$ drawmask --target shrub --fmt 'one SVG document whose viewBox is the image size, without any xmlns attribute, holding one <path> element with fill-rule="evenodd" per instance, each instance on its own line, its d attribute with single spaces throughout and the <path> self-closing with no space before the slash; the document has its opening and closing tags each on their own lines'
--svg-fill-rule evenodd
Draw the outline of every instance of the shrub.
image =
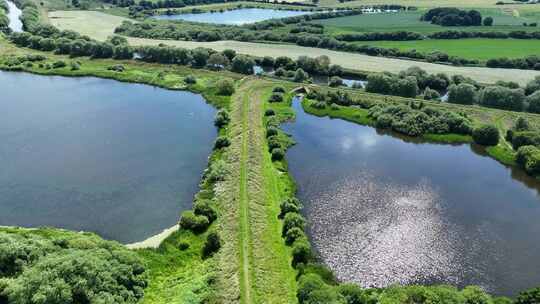
<svg viewBox="0 0 540 304">
<path fill-rule="evenodd" d="M 269 137 L 278 135 L 278 129 L 275 127 L 268 127 L 266 132 L 266 136 L 267 138 Z"/>
<path fill-rule="evenodd" d="M 392 127 L 393 123 L 393 119 L 391 115 L 389 114 L 385 114 L 378 116 L 375 122 L 375 124 L 376 128 L 383 129 L 388 129 Z"/>
<path fill-rule="evenodd" d="M 533 304 L 540 303 L 540 287 L 536 287 L 538 288 L 532 288 L 519 293 L 514 303 L 517 304 Z"/>
<path fill-rule="evenodd" d="M 230 146 L 230 140 L 225 136 L 219 136 L 215 141 L 214 146 L 214 150 L 220 149 L 223 148 Z"/>
<path fill-rule="evenodd" d="M 114 65 L 107 68 L 109 70 L 117 72 L 123 72 L 125 69 L 123 65 L 117 65 L 119 64 L 115 65 Z"/>
<path fill-rule="evenodd" d="M 231 80 L 227 79 L 220 79 L 216 84 L 216 85 L 218 92 L 219 95 L 223 95 L 228 96 L 232 95 L 235 91 L 234 84 Z"/>
<path fill-rule="evenodd" d="M 527 97 L 527 101 L 529 105 L 528 110 L 530 112 L 536 113 L 540 113 L 540 90 L 539 90 Z"/>
<path fill-rule="evenodd" d="M 295 228 L 292 228 L 288 231 L 287 232 L 285 236 L 285 241 L 287 245 L 290 245 L 294 243 L 295 241 L 306 238 L 305 234 L 303 230 L 297 227 L 293 227 Z"/>
<path fill-rule="evenodd" d="M 293 79 L 296 82 L 303 82 L 309 79 L 309 75 L 303 70 L 304 69 L 298 68 L 295 73 Z"/>
<path fill-rule="evenodd" d="M 278 136 L 273 135 L 275 136 L 272 136 L 268 137 L 267 142 L 268 140 L 268 147 L 270 152 L 275 149 L 278 148 L 282 149 L 282 145 L 281 142 L 278 137 Z"/>
<path fill-rule="evenodd" d="M 208 169 L 207 174 L 208 180 L 211 182 L 223 181 L 227 175 L 228 173 L 228 167 L 224 160 L 218 159 L 212 163 Z"/>
<path fill-rule="evenodd" d="M 253 67 L 255 64 L 254 60 L 250 57 L 243 55 L 238 55 L 233 58 L 231 66 L 232 71 L 244 74 L 252 74 L 253 72 Z"/>
<path fill-rule="evenodd" d="M 184 78 L 184 82 L 189 85 L 192 85 L 197 83 L 197 80 L 195 76 L 193 75 L 189 75 Z"/>
<path fill-rule="evenodd" d="M 452 103 L 463 104 L 473 104 L 476 99 L 476 89 L 473 85 L 466 83 L 461 83 L 457 85 L 450 85 L 448 93 L 448 102 Z"/>
<path fill-rule="evenodd" d="M 272 161 L 279 161 L 283 159 L 285 155 L 285 152 L 280 148 L 274 148 L 271 152 L 271 157 Z"/>
<path fill-rule="evenodd" d="M 535 131 L 520 131 L 516 132 L 513 132 L 512 137 L 512 145 L 515 150 L 516 150 L 522 146 L 531 145 L 536 146 L 540 146 L 540 133 Z"/>
<path fill-rule="evenodd" d="M 70 62 L 70 68 L 72 71 L 76 70 L 80 70 L 80 64 L 76 62 Z"/>
<path fill-rule="evenodd" d="M 278 217 L 280 218 L 284 218 L 286 214 L 290 212 L 297 213 L 301 210 L 302 206 L 298 199 L 294 198 L 290 198 L 283 201 L 280 205 L 280 213 Z"/>
<path fill-rule="evenodd" d="M 350 283 L 343 283 L 345 284 L 340 284 L 338 287 L 338 291 L 345 299 L 347 304 L 360 304 L 369 303 L 369 295 L 365 294 L 361 288 L 358 285 Z"/>
<path fill-rule="evenodd" d="M 524 145 L 526 146 L 522 146 L 517 149 L 516 158 L 516 163 L 522 167 L 525 168 L 526 163 L 529 158 L 535 153 L 537 153 L 539 149 L 537 147 L 530 145 Z"/>
<path fill-rule="evenodd" d="M 61 68 L 66 67 L 66 63 L 64 61 L 60 60 L 56 61 L 55 61 L 52 66 L 56 69 L 57 68 Z"/>
<path fill-rule="evenodd" d="M 301 276 L 298 283 L 297 296 L 300 304 L 306 303 L 309 299 L 312 292 L 323 289 L 325 287 L 325 283 L 323 281 L 318 275 L 314 274 L 308 274 Z"/>
<path fill-rule="evenodd" d="M 465 299 L 465 303 L 468 304 L 492 304 L 492 300 L 490 296 L 483 291 L 480 287 L 476 286 L 466 286 L 461 292 Z"/>
<path fill-rule="evenodd" d="M 311 247 L 308 241 L 304 239 L 300 239 L 293 243 L 292 250 L 292 258 L 293 256 L 292 263 L 293 267 L 296 267 L 299 263 L 305 264 L 308 262 L 311 257 Z"/>
<path fill-rule="evenodd" d="M 485 26 L 492 26 L 493 24 L 493 18 L 491 17 L 486 17 L 485 19 L 484 17 L 483 24 Z"/>
<path fill-rule="evenodd" d="M 498 144 L 499 140 L 499 131 L 496 126 L 490 125 L 484 125 L 475 129 L 474 129 L 472 134 L 474 142 L 481 145 L 489 146 L 493 146 Z"/>
<path fill-rule="evenodd" d="M 332 87 L 338 87 L 343 85 L 343 81 L 340 77 L 336 76 L 334 76 L 330 78 L 329 82 L 329 86 Z"/>
<path fill-rule="evenodd" d="M 429 88 L 431 87 L 426 87 L 424 91 L 423 96 L 424 100 L 435 100 L 440 98 L 441 97 L 439 93 L 435 90 Z"/>
<path fill-rule="evenodd" d="M 182 212 L 179 224 L 183 229 L 190 230 L 196 233 L 203 232 L 209 226 L 210 222 L 206 216 L 202 215 L 196 215 L 193 211 L 190 210 Z"/>
<path fill-rule="evenodd" d="M 193 211 L 195 215 L 199 215 L 206 216 L 208 219 L 210 223 L 217 219 L 217 213 L 215 209 L 213 208 L 208 200 L 199 200 L 195 202 L 193 207 Z"/>
<path fill-rule="evenodd" d="M 279 102 L 283 101 L 283 94 L 281 93 L 275 92 L 274 94 L 273 92 L 269 99 L 269 102 Z"/>
<path fill-rule="evenodd" d="M 214 124 L 219 128 L 220 128 L 226 125 L 230 122 L 230 118 L 229 114 L 226 109 L 222 109 L 217 112 L 215 117 L 214 120 Z"/>
<path fill-rule="evenodd" d="M 305 220 L 300 214 L 296 213 L 287 213 L 284 218 L 283 224 L 282 235 L 283 236 L 285 236 L 288 231 L 289 230 L 295 227 L 299 228 L 303 230 L 305 225 Z"/>
<path fill-rule="evenodd" d="M 277 86 L 273 88 L 272 92 L 275 93 L 285 93 L 286 91 L 284 87 L 280 86 Z"/>
<path fill-rule="evenodd" d="M 179 241 L 178 248 L 179 250 L 183 251 L 187 250 L 190 246 L 190 244 L 189 243 L 185 241 L 181 241 L 180 243 Z"/>
<path fill-rule="evenodd" d="M 489 107 L 519 111 L 523 109 L 525 97 L 523 89 L 510 89 L 505 87 L 495 86 L 489 86 L 491 87 L 486 87 L 480 92 L 479 99 L 479 104 Z"/>
<path fill-rule="evenodd" d="M 317 101 L 313 103 L 312 102 L 311 107 L 318 109 L 322 109 L 321 110 L 326 108 L 326 102 L 322 101 Z"/>
<path fill-rule="evenodd" d="M 265 112 L 265 116 L 274 116 L 276 114 L 274 110 L 272 109 L 267 109 Z"/>
<path fill-rule="evenodd" d="M 205 244 L 203 248 L 203 257 L 208 257 L 212 255 L 218 251 L 221 247 L 221 241 L 219 236 L 217 232 L 211 231 L 207 236 Z"/>
</svg>

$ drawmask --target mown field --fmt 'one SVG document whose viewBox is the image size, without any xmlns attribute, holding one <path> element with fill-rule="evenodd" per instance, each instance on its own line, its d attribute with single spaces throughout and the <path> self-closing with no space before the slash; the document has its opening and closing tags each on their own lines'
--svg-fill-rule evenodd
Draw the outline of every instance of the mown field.
<svg viewBox="0 0 540 304">
<path fill-rule="evenodd" d="M 540 46 L 540 40 L 495 39 L 461 39 L 459 40 L 431 40 L 409 41 L 384 41 L 362 42 L 355 42 L 359 45 L 372 45 L 387 48 L 397 48 L 403 50 L 416 50 L 420 52 L 430 53 L 436 51 L 440 51 L 452 56 L 457 56 L 470 59 L 477 59 L 483 61 L 493 58 L 503 57 L 514 58 L 518 58 L 525 57 L 529 55 L 539 54 Z"/>
<path fill-rule="evenodd" d="M 139 38 L 128 38 L 130 45 L 156 45 L 163 44 L 191 49 L 199 47 L 205 47 L 220 51 L 227 49 L 233 49 L 240 53 L 255 56 L 269 56 L 273 57 L 284 56 L 295 58 L 305 55 L 313 57 L 325 55 L 334 63 L 350 69 L 373 72 L 382 72 L 387 71 L 396 73 L 413 66 L 418 66 L 430 73 L 437 73 L 442 72 L 452 75 L 460 74 L 468 76 L 480 82 L 487 83 L 493 83 L 497 81 L 510 79 L 524 85 L 540 73 L 540 71 L 507 69 L 494 69 L 478 67 L 459 67 L 397 59 L 378 57 L 334 51 L 324 49 L 282 44 L 270 44 L 233 41 L 203 42 L 164 40 L 159 40 Z M 68 29 L 76 31 L 102 41 L 114 33 L 114 28 L 127 19 L 98 12 L 86 11 L 56 11 L 49 14 L 50 22 L 61 29 Z"/>
</svg>

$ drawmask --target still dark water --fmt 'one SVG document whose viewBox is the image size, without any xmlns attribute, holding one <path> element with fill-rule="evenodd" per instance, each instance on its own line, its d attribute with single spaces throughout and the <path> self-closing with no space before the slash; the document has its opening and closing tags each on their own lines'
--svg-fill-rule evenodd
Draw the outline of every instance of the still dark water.
<svg viewBox="0 0 540 304">
<path fill-rule="evenodd" d="M 290 170 L 298 185 L 298 197 L 303 201 L 313 243 L 323 261 L 332 268 L 340 280 L 356 282 L 363 286 L 387 286 L 394 283 L 406 284 L 421 283 L 425 284 L 446 283 L 462 286 L 475 284 L 499 295 L 513 295 L 526 288 L 540 285 L 540 202 L 537 182 L 518 171 L 514 171 L 475 151 L 468 144 L 457 146 L 408 142 L 389 135 L 380 134 L 374 129 L 337 119 L 321 118 L 305 114 L 295 101 L 296 121 L 284 127 L 298 143 L 286 153 Z"/>
<path fill-rule="evenodd" d="M 258 22 L 270 19 L 282 18 L 310 14 L 310 12 L 301 11 L 268 9 L 252 8 L 246 8 L 242 9 L 238 9 L 221 12 L 216 12 L 194 13 L 196 14 L 191 13 L 171 15 L 160 15 L 154 16 L 155 19 L 166 20 L 182 20 L 196 22 L 219 24 L 239 25 Z"/>
<path fill-rule="evenodd" d="M 106 238 L 128 243 L 142 240 L 175 224 L 181 210 L 189 208 L 212 147 L 212 143 L 217 133 L 212 123 L 215 111 L 201 96 L 187 92 L 170 91 L 145 85 L 131 84 L 95 78 L 71 78 L 38 76 L 29 74 L 0 72 L 0 177 L 0 225 L 15 225 L 33 227 L 44 225 L 96 232 Z"/>
</svg>

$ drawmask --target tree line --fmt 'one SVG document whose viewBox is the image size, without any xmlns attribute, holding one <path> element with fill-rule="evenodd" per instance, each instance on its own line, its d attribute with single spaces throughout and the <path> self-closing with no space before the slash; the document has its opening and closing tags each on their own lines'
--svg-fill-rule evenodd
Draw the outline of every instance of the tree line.
<svg viewBox="0 0 540 304">
<path fill-rule="evenodd" d="M 471 10 L 467 11 L 456 8 L 443 7 L 441 8 L 435 8 L 428 10 L 425 14 L 421 16 L 421 21 L 431 22 L 431 23 L 443 26 L 482 26 L 482 16 L 480 12 L 476 10 Z M 492 26 L 493 20 L 491 19 L 487 19 L 492 21 L 490 21 Z"/>
<path fill-rule="evenodd" d="M 10 32 L 9 25 L 9 18 L 7 15 L 9 8 L 6 1 L 4 0 L 0 0 L 0 31 L 5 33 L 9 33 Z"/>
</svg>

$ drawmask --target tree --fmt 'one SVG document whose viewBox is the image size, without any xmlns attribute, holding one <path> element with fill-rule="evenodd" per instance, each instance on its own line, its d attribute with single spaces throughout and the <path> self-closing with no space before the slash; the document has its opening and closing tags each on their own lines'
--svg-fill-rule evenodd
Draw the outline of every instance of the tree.
<svg viewBox="0 0 540 304">
<path fill-rule="evenodd" d="M 332 76 L 329 81 L 329 83 L 328 83 L 330 87 L 338 87 L 343 85 L 343 81 L 340 77 L 336 76 Z"/>
<path fill-rule="evenodd" d="M 230 146 L 230 140 L 225 136 L 218 136 L 220 137 L 216 138 L 214 145 L 214 149 L 216 150 Z"/>
<path fill-rule="evenodd" d="M 416 78 L 413 76 L 407 76 L 407 77 L 403 79 L 399 79 L 398 81 L 394 83 L 392 90 L 393 93 L 398 96 L 414 98 L 418 95 L 419 88 L 418 87 Z"/>
<path fill-rule="evenodd" d="M 312 252 L 311 251 L 311 247 L 308 241 L 304 239 L 299 239 L 293 243 L 292 254 L 293 257 L 292 262 L 293 267 L 295 267 L 299 264 L 301 263 L 306 264 L 309 260 L 311 257 Z"/>
<path fill-rule="evenodd" d="M 430 87 L 426 87 L 424 91 L 423 96 L 424 100 L 436 100 L 440 98 L 440 94 L 436 90 L 432 90 Z"/>
<path fill-rule="evenodd" d="M 235 51 L 231 49 L 227 49 L 223 51 L 222 50 L 222 54 L 227 57 L 230 62 L 236 55 L 236 51 Z"/>
<path fill-rule="evenodd" d="M 498 144 L 499 140 L 499 131 L 497 127 L 492 125 L 484 125 L 474 129 L 472 134 L 474 142 L 481 145 L 488 146 L 494 146 Z"/>
<path fill-rule="evenodd" d="M 367 92 L 383 94 L 391 94 L 392 90 L 393 81 L 392 77 L 389 76 L 384 74 L 370 74 L 367 78 L 368 82 L 366 86 L 366 90 Z"/>
<path fill-rule="evenodd" d="M 187 210 L 182 213 L 179 223 L 180 227 L 187 230 L 190 230 L 196 233 L 200 233 L 204 231 L 209 226 L 210 222 L 206 216 L 202 215 L 196 215 L 192 210 Z"/>
<path fill-rule="evenodd" d="M 473 85 L 466 83 L 461 83 L 457 85 L 450 85 L 448 93 L 448 102 L 452 103 L 463 104 L 473 104 L 476 99 L 476 89 Z"/>
<path fill-rule="evenodd" d="M 205 244 L 203 248 L 203 257 L 208 257 L 212 255 L 216 252 L 221 248 L 221 240 L 217 232 L 211 231 L 207 236 Z"/>
<path fill-rule="evenodd" d="M 527 99 L 526 99 L 529 105 L 528 110 L 530 112 L 536 113 L 540 113 L 540 91 L 536 91 L 536 92 L 527 97 Z"/>
<path fill-rule="evenodd" d="M 234 83 L 230 80 L 228 79 L 222 79 L 218 81 L 216 85 L 218 92 L 219 95 L 224 95 L 228 96 L 232 95 L 235 91 Z"/>
<path fill-rule="evenodd" d="M 300 68 L 298 68 L 295 73 L 294 76 L 294 81 L 297 82 L 302 82 L 306 81 L 309 77 L 309 76 L 305 71 Z"/>
<path fill-rule="evenodd" d="M 230 122 L 230 116 L 227 110 L 223 109 L 222 109 L 217 112 L 215 117 L 214 120 L 214 124 L 219 128 L 220 128 L 226 125 Z"/>
<path fill-rule="evenodd" d="M 486 17 L 483 21 L 483 25 L 486 26 L 491 26 L 493 25 L 493 21 L 494 21 L 492 17 Z"/>
<path fill-rule="evenodd" d="M 204 67 L 207 63 L 207 61 L 210 55 L 208 50 L 203 48 L 197 48 L 192 51 L 193 65 L 193 66 L 198 67 Z"/>
<path fill-rule="evenodd" d="M 244 74 L 253 74 L 253 68 L 255 64 L 255 62 L 251 57 L 243 55 L 238 55 L 233 58 L 232 63 L 232 71 L 233 71 Z"/>
<path fill-rule="evenodd" d="M 283 225 L 282 236 L 285 236 L 288 231 L 289 230 L 295 227 L 299 228 L 303 230 L 305 225 L 305 220 L 300 214 L 296 213 L 287 213 L 284 218 Z"/>
<path fill-rule="evenodd" d="M 479 104 L 489 107 L 518 111 L 522 110 L 524 106 L 525 96 L 523 89 L 510 89 L 505 87 L 497 86 L 490 86 L 486 87 L 480 92 L 478 100 Z"/>
<path fill-rule="evenodd" d="M 194 203 L 193 207 L 193 211 L 195 215 L 200 215 L 205 216 L 208 218 L 209 222 L 213 222 L 217 218 L 217 214 L 216 210 L 212 207 L 210 201 L 206 200 L 199 200 Z"/>
<path fill-rule="evenodd" d="M 218 69 L 222 69 L 227 67 L 230 63 L 228 58 L 227 57 L 223 55 L 218 53 L 214 53 L 208 58 L 207 65 L 212 68 Z"/>
</svg>

